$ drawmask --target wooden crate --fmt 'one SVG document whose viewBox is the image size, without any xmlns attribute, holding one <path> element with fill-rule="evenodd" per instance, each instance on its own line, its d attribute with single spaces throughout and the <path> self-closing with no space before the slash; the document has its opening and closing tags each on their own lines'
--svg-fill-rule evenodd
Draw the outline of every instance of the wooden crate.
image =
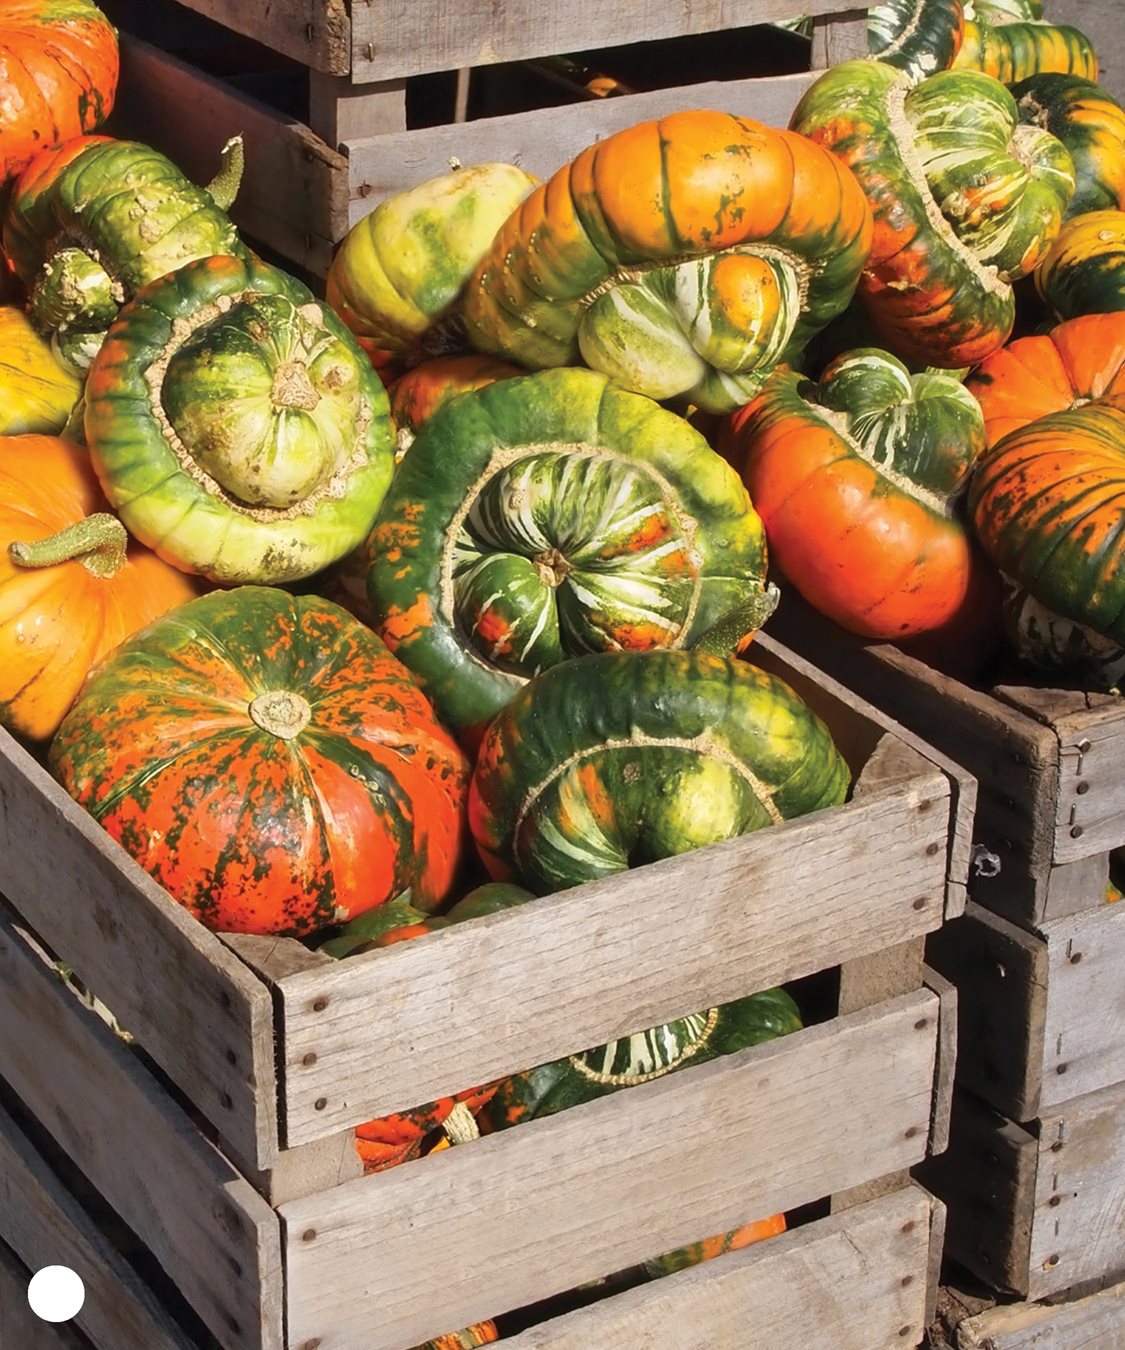
<svg viewBox="0 0 1125 1350">
<path fill-rule="evenodd" d="M 974 784 L 932 752 L 763 634 L 755 658 L 788 680 L 827 720 L 860 781 L 847 805 L 337 964 L 287 939 L 218 938 L 189 918 L 10 738 L 0 738 L 0 887 L 16 909 L 0 936 L 0 1075 L 153 1255 L 221 1346 L 241 1350 L 397 1346 L 579 1285 L 634 1261 L 762 1214 L 835 1196 L 856 1202 L 868 1184 L 904 1172 L 944 1135 L 952 1034 L 935 994 L 921 987 L 921 939 L 962 907 Z M 377 1177 L 360 1179 L 350 1131 L 358 1123 L 692 1011 L 840 965 L 838 1016 L 786 1038 Z M 130 1050 L 45 967 L 21 928 L 30 928 L 137 1037 Z M 369 1248 L 379 1262 L 355 1262 Z"/>
<path fill-rule="evenodd" d="M 759 24 L 792 16 L 787 0 L 745 0 L 731 4 L 616 6 L 590 2 L 544 8 L 525 0 L 498 8 L 487 0 L 458 5 L 422 5 L 387 16 L 384 3 L 351 5 L 351 16 L 319 0 L 287 5 L 200 0 L 188 6 L 289 54 L 310 66 L 307 114 L 294 116 L 239 91 L 230 81 L 129 36 L 130 0 L 107 0 L 106 8 L 122 27 L 122 73 L 111 133 L 144 140 L 166 153 L 196 181 L 208 182 L 217 169 L 219 150 L 230 136 L 241 133 L 246 143 L 247 169 L 232 217 L 246 235 L 310 274 L 325 275 L 336 243 L 385 197 L 449 170 L 450 164 L 506 160 L 546 177 L 591 143 L 639 121 L 684 108 L 715 108 L 783 126 L 814 73 L 718 81 L 701 73 L 700 82 L 624 96 L 425 127 L 407 125 L 407 81 L 428 72 L 485 67 L 533 56 Z M 866 15 L 848 0 L 810 0 L 817 25 L 809 56 L 817 69 L 866 50 Z M 146 0 L 174 12 L 172 0 Z"/>
<path fill-rule="evenodd" d="M 932 1329 L 926 1345 L 934 1350 L 1002 1350 L 1125 1350 L 1125 1283 L 1090 1292 L 1041 1302 L 998 1303 L 965 1295 L 954 1289 L 942 1289 L 940 1299 L 941 1325 Z"/>
<path fill-rule="evenodd" d="M 946 1255 L 993 1288 L 1008 1291 L 1033 1302 L 1125 1270 L 1125 1084 L 1118 1084 L 1045 1109 L 1030 1128 L 1011 1121 L 960 1088 L 955 1092 L 948 1151 L 917 1168 L 918 1179 L 948 1204 Z"/>
<path fill-rule="evenodd" d="M 1125 904 L 1111 904 L 1042 924 L 1033 934 L 971 902 L 965 914 L 930 937 L 926 959 L 959 988 L 959 1038 L 958 1081 L 1014 1121 L 1027 1122 L 1073 1098 L 1125 1080 Z"/>
<path fill-rule="evenodd" d="M 889 644 L 859 640 L 818 615 L 794 593 L 789 592 L 771 621 L 771 631 L 969 770 L 980 783 L 974 839 L 984 853 L 973 881 L 973 900 L 1031 930 L 1058 918 L 1103 907 L 1109 852 L 1125 844 L 1125 701 L 1118 696 L 1003 683 L 980 689 L 943 674 Z"/>
</svg>

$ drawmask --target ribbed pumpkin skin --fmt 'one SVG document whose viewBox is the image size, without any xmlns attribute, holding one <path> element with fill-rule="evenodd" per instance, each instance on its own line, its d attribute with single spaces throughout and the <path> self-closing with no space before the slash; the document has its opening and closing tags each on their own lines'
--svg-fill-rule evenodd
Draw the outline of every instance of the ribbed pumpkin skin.
<svg viewBox="0 0 1125 1350">
<path fill-rule="evenodd" d="M 204 188 L 194 184 L 166 157 L 143 143 L 98 137 L 79 137 L 38 155 L 16 182 L 4 227 L 4 245 L 21 280 L 31 289 L 30 305 L 38 325 L 75 349 L 72 360 L 85 367 L 119 306 L 147 283 L 197 258 L 221 254 L 249 257 L 226 213 Z M 60 301 L 48 284 L 50 271 L 80 265 L 85 269 L 86 298 L 82 304 Z M 79 333 L 92 334 L 86 349 L 79 346 Z"/>
<path fill-rule="evenodd" d="M 794 357 L 813 334 L 848 304 L 870 244 L 871 216 L 853 180 L 833 159 L 806 141 L 749 120 L 708 111 L 691 111 L 627 128 L 587 149 L 528 197 L 502 227 L 467 290 L 463 314 L 473 346 L 536 369 L 587 363 L 629 388 L 657 399 L 681 397 L 708 411 L 727 411 L 746 402 L 778 360 Z"/>
<path fill-rule="evenodd" d="M 888 0 L 868 9 L 868 51 L 880 61 L 902 70 L 914 82 L 951 66 L 964 36 L 964 12 L 961 0 Z"/>
<path fill-rule="evenodd" d="M 1010 280 L 1026 274 L 1039 262 L 1059 229 L 1062 213 L 1074 189 L 1073 166 L 1064 146 L 1048 133 L 1020 124 L 1015 100 L 999 83 L 973 72 L 942 72 L 912 87 L 906 75 L 876 61 L 847 61 L 828 70 L 806 92 L 792 116 L 791 127 L 832 150 L 856 174 L 875 216 L 874 244 L 857 292 L 880 339 L 902 359 L 949 369 L 973 365 L 1004 344 L 1012 329 L 1016 308 Z"/>
<path fill-rule="evenodd" d="M 1035 76 L 1014 86 L 1012 92 L 1017 101 L 1022 121 L 1048 130 L 1065 144 L 1075 165 L 1076 189 L 1066 213 L 1066 219 L 1096 210 L 1125 208 L 1125 112 L 1115 98 L 1097 84 L 1075 76 L 1054 73 Z"/>
<path fill-rule="evenodd" d="M 91 367 L 86 386 L 85 434 L 102 487 L 132 533 L 175 565 L 224 583 L 287 581 L 311 575 L 342 557 L 365 539 L 393 472 L 392 434 L 385 390 L 342 322 L 293 277 L 263 263 L 218 256 L 198 260 L 144 287 L 124 309 Z"/>
<path fill-rule="evenodd" d="M 643 1266 L 650 1278 L 659 1278 L 769 1238 L 786 1231 L 785 1214 L 776 1214 L 767 1218 L 744 1225 L 727 1233 L 696 1242 L 646 1261 Z"/>
<path fill-rule="evenodd" d="M 23 435 L 0 438 L 0 724 L 29 739 L 43 740 L 53 734 L 72 703 L 88 670 L 125 638 L 167 610 L 195 597 L 198 589 L 193 581 L 163 564 L 145 548 L 132 544 L 123 567 L 112 577 L 98 577 L 79 561 L 68 561 L 41 568 L 20 567 L 8 554 L 12 543 L 34 543 L 107 509 L 84 451 L 74 444 L 49 436 Z"/>
<path fill-rule="evenodd" d="M 1064 320 L 1090 314 L 1115 312 L 1125 309 L 1125 212 L 1117 210 L 1092 211 L 1066 222 L 1035 275 L 1035 288 L 1057 317 Z"/>
<path fill-rule="evenodd" d="M 786 990 L 775 988 L 682 1018 L 504 1079 L 481 1114 L 482 1123 L 489 1132 L 515 1126 L 708 1061 L 797 1031 L 803 1025 L 796 1005 Z"/>
<path fill-rule="evenodd" d="M 0 23 L 0 185 L 22 170 L 35 154 L 48 146 L 94 130 L 109 114 L 113 105 L 119 70 L 116 32 L 103 13 L 90 0 L 5 0 Z"/>
<path fill-rule="evenodd" d="M 473 1350 L 477 1347 L 499 1341 L 499 1332 L 494 1322 L 488 1321 L 483 1323 L 474 1324 L 458 1332 L 446 1333 L 427 1342 L 416 1350 Z"/>
<path fill-rule="evenodd" d="M 761 524 L 736 474 L 683 419 L 589 370 L 567 368 L 510 379 L 461 395 L 430 418 L 400 465 L 371 535 L 368 592 L 379 632 L 423 682 L 445 723 L 460 732 L 488 721 L 537 670 L 586 651 L 686 646 L 727 611 L 763 588 L 766 562 Z"/>
<path fill-rule="evenodd" d="M 29 433 L 54 434 L 63 428 L 80 394 L 82 384 L 76 375 L 56 359 L 50 348 L 36 332 L 22 310 L 3 306 L 0 310 L 0 435 L 7 436 Z"/>
<path fill-rule="evenodd" d="M 966 386 L 979 401 L 984 417 L 988 445 L 993 446 L 1010 433 L 1039 418 L 1103 398 L 1125 399 L 1125 312 L 1084 315 L 1058 325 L 1045 335 L 1032 335 L 1018 339 L 980 364 L 966 380 Z"/>
<path fill-rule="evenodd" d="M 69 792 L 185 907 L 210 928 L 236 932 L 306 934 L 375 907 L 411 888 L 419 904 L 436 905 L 451 886 L 461 849 L 467 766 L 408 673 L 373 634 L 333 604 L 268 588 L 246 587 L 202 597 L 153 625 L 114 652 L 87 685 L 51 746 L 50 767 Z"/>
<path fill-rule="evenodd" d="M 953 63 L 953 69 L 981 71 L 1011 86 L 1037 74 L 1056 73 L 1076 75 L 1095 82 L 1099 73 L 1098 59 L 1090 41 L 1080 30 L 1068 25 L 1016 21 L 997 24 L 970 19 L 966 21 L 963 41 Z"/>
<path fill-rule="evenodd" d="M 533 679 L 491 724 L 481 745 L 470 790 L 469 821 L 480 854 L 491 875 L 545 894 L 729 838 L 844 801 L 850 774 L 826 727 L 784 682 L 741 661 L 679 650 L 643 653 L 602 653 L 562 663 Z"/>
<path fill-rule="evenodd" d="M 367 349 L 385 354 L 406 352 L 455 305 L 468 279 L 502 223 L 539 180 L 511 164 L 492 163 L 458 169 L 388 198 L 353 226 L 340 245 L 328 273 L 325 297 Z"/>
<path fill-rule="evenodd" d="M 1000 571 L 1055 613 L 1125 646 L 1125 542 L 1122 538 L 1122 496 L 1125 491 L 1125 409 L 1103 402 L 1043 417 L 1006 436 L 981 459 L 971 487 L 970 508 L 977 535 Z"/>
<path fill-rule="evenodd" d="M 911 376 L 886 352 L 844 354 L 828 367 L 819 387 L 786 370 L 777 372 L 756 401 L 732 419 L 744 452 L 743 477 L 764 521 L 772 559 L 810 604 L 845 628 L 862 636 L 895 640 L 950 624 L 974 600 L 980 563 L 954 502 L 976 457 L 985 445 L 980 409 L 959 383 L 946 376 Z"/>
</svg>

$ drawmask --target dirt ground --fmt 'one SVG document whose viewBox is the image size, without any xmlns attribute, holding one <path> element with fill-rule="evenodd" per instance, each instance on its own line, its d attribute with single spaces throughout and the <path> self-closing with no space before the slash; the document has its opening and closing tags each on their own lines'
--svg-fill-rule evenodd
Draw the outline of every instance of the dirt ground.
<svg viewBox="0 0 1125 1350">
<path fill-rule="evenodd" d="M 1121 0 L 1045 0 L 1044 17 L 1053 22 L 1071 24 L 1080 29 L 1093 41 L 1098 54 L 1101 70 L 1098 82 L 1120 101 L 1125 103 L 1125 3 Z"/>
</svg>

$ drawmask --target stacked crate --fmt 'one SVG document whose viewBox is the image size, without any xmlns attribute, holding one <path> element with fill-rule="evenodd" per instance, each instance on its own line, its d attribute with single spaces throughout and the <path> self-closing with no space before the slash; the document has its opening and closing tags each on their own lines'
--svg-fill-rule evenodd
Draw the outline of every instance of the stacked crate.
<svg viewBox="0 0 1125 1350">
<path fill-rule="evenodd" d="M 906 725 L 920 730 L 980 781 L 967 912 L 928 941 L 927 959 L 959 989 L 958 1078 L 948 1152 L 918 1173 L 948 1206 L 947 1254 L 1005 1301 L 1019 1299 L 1039 1336 L 1056 1334 L 1049 1309 L 1031 1306 L 1111 1282 L 1125 1273 L 1125 908 L 1108 887 L 1113 852 L 1125 844 L 1125 702 L 1118 696 L 1006 683 L 980 688 L 946 676 L 890 645 L 855 640 L 788 595 L 776 615 L 777 632 Z M 1099 1342 L 1064 1339 L 1060 1329 L 1052 1348 Z M 995 1338 L 996 1349 L 1025 1342 Z"/>
<path fill-rule="evenodd" d="M 589 144 L 629 125 L 682 108 L 715 108 L 783 126 L 813 74 L 717 79 L 703 66 L 692 76 L 673 58 L 676 87 L 459 121 L 466 100 L 458 99 L 440 125 L 411 126 L 407 108 L 412 82 L 443 72 L 461 71 L 465 81 L 534 57 L 715 34 L 715 56 L 741 42 L 749 67 L 762 40 L 744 29 L 792 17 L 793 0 L 748 0 L 616 5 L 590 0 L 545 6 L 534 0 L 476 0 L 391 6 L 384 0 L 285 0 L 107 0 L 103 7 L 122 30 L 122 79 L 111 131 L 155 145 L 200 183 L 211 180 L 224 142 L 237 133 L 245 138 L 248 165 L 232 218 L 248 236 L 307 273 L 322 276 L 346 230 L 387 196 L 449 171 L 451 162 L 509 161 L 547 177 Z M 817 68 L 866 51 L 866 12 L 849 0 L 809 0 L 796 8 L 811 15 L 815 30 L 804 58 Z M 261 77 L 251 85 L 261 97 L 249 97 L 238 85 L 236 33 L 256 44 L 241 55 L 244 67 L 265 65 L 256 45 L 280 54 L 285 69 L 306 76 L 306 93 L 296 112 L 280 108 Z M 217 21 L 200 34 L 187 10 Z"/>
<path fill-rule="evenodd" d="M 758 636 L 754 660 L 787 680 L 827 722 L 856 779 L 847 804 L 335 964 L 289 939 L 216 936 L 181 910 L 12 740 L 0 732 L 0 933 L 0 1175 L 0 1278 L 10 1288 L 38 1266 L 70 1264 L 89 1291 L 75 1325 L 96 1350 L 398 1350 L 481 1318 L 529 1308 L 509 1342 L 515 1347 L 736 1346 L 754 1340 L 780 1350 L 875 1350 L 919 1344 L 934 1299 L 943 1212 L 907 1171 L 946 1142 L 952 1069 L 951 990 L 922 966 L 923 939 L 964 906 L 973 780 L 769 637 Z M 821 1020 L 789 1036 L 373 1176 L 362 1177 L 351 1134 L 357 1123 L 793 979 L 823 987 Z M 790 1232 L 678 1274 L 561 1311 L 556 1297 L 662 1251 L 779 1210 L 797 1214 Z M 54 968 L 64 961 L 131 1034 L 130 1044 Z"/>
</svg>

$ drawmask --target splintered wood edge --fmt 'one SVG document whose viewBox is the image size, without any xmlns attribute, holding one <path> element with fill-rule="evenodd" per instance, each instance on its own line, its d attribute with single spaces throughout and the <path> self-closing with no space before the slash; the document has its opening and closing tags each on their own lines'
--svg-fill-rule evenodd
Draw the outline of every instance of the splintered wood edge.
<svg viewBox="0 0 1125 1350">
<path fill-rule="evenodd" d="M 0 1106 L 0 1224 L 0 1238 L 32 1272 L 48 1265 L 67 1265 L 81 1277 L 87 1295 L 73 1323 L 98 1346 L 140 1348 L 147 1350 L 193 1350 L 194 1342 L 174 1322 L 126 1260 L 109 1243 L 98 1226 L 26 1138 L 7 1112 Z M 27 1275 L 10 1265 L 5 1247 L 0 1247 L 0 1343 L 15 1350 L 35 1350 L 51 1346 L 64 1350 L 80 1343 L 66 1325 L 48 1327 L 30 1312 L 27 1302 Z M 10 1304 L 5 1285 L 13 1282 Z"/>
<path fill-rule="evenodd" d="M 814 1346 L 830 1336 L 833 1350 L 871 1350 L 872 1345 L 916 1344 L 925 1322 L 917 1290 L 923 1286 L 930 1232 L 931 1200 L 920 1188 L 909 1186 L 838 1215 L 830 1216 L 538 1325 L 510 1339 L 511 1350 L 588 1350 L 592 1347 L 657 1345 L 700 1344 L 701 1334 L 713 1345 L 741 1344 L 747 1327 L 752 1326 L 758 1344 Z M 912 1329 L 914 1342 L 902 1334 L 904 1326 Z"/>
<path fill-rule="evenodd" d="M 210 1142 L 118 1036 L 59 977 L 31 939 L 0 910 L 0 1024 L 4 1025 L 6 1046 L 0 1064 L 4 1079 L 104 1198 L 145 1243 L 222 1346 L 234 1350 L 282 1350 L 280 1232 L 276 1214 Z M 241 1272 L 239 1279 L 230 1278 L 235 1263 Z"/>
<path fill-rule="evenodd" d="M 956 1329 L 958 1350 L 1049 1350 L 1053 1347 L 1108 1347 L 1119 1344 L 1120 1331 L 1125 1322 L 1125 1282 L 1074 1300 L 1057 1303 L 1025 1303 L 998 1306 L 960 1321 Z"/>
<path fill-rule="evenodd" d="M 178 0 L 187 8 L 233 31 L 250 38 L 310 68 L 333 74 L 347 74 L 351 66 L 350 24 L 345 0 Z"/>
<path fill-rule="evenodd" d="M 939 997 L 939 1028 L 934 1098 L 929 1145 L 929 1154 L 936 1155 L 945 1151 L 949 1143 L 953 1090 L 957 1060 L 957 1029 L 958 995 L 957 987 L 928 965 L 924 970 L 924 986 Z"/>
</svg>

